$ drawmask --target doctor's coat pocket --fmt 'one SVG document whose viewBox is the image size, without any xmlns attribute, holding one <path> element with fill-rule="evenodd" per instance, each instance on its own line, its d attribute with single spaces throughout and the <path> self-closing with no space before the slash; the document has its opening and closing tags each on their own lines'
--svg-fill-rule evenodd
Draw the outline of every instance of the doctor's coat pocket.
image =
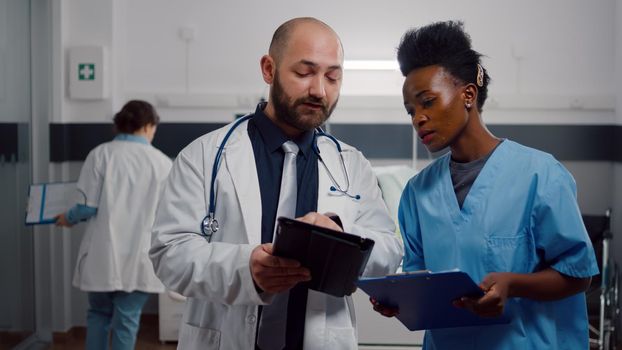
<svg viewBox="0 0 622 350">
<path fill-rule="evenodd" d="M 183 322 L 179 334 L 178 349 L 190 350 L 199 349 L 219 349 L 221 332 L 213 329 L 194 326 L 187 323 Z"/>
<path fill-rule="evenodd" d="M 496 234 L 488 236 L 486 240 L 486 245 L 485 268 L 487 272 L 507 272 L 524 273 L 531 272 L 531 267 L 533 260 L 533 242 L 531 237 L 525 228 L 519 232 L 515 234 Z"/>
</svg>

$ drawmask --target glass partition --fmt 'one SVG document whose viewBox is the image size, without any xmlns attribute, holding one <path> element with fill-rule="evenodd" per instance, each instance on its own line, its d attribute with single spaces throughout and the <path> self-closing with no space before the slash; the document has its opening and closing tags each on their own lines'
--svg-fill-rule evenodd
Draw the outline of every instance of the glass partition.
<svg viewBox="0 0 622 350">
<path fill-rule="evenodd" d="M 35 332 L 35 314 L 33 240 L 33 229 L 24 225 L 27 192 L 32 177 L 31 146 L 31 125 L 30 26 L 30 1 L 16 0 L 0 0 L 0 281 L 0 349 L 11 349 Z"/>
</svg>

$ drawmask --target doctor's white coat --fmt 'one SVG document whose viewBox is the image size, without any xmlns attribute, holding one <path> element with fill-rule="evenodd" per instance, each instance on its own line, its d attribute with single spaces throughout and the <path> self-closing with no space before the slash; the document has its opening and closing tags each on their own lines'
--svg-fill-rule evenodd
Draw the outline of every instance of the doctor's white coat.
<svg viewBox="0 0 622 350">
<path fill-rule="evenodd" d="M 164 291 L 164 287 L 155 275 L 148 253 L 150 247 L 151 231 L 160 192 L 173 162 L 167 156 L 151 145 L 132 141 L 114 140 L 97 146 L 88 155 L 82 168 L 77 187 L 84 194 L 85 205 L 97 208 L 97 214 L 88 220 L 86 230 L 79 249 L 73 281 L 74 286 L 84 291 L 95 292 L 126 291 L 141 291 L 151 293 L 159 293 Z"/>
<path fill-rule="evenodd" d="M 179 349 L 212 349 L 235 350 L 254 349 L 258 306 L 270 303 L 272 296 L 257 293 L 251 275 L 249 264 L 251 251 L 261 243 L 261 199 L 254 154 L 247 130 L 247 122 L 243 122 L 232 134 L 226 145 L 216 180 L 216 216 L 221 229 L 213 235 L 211 243 L 199 234 L 201 223 L 208 210 L 211 175 L 216 152 L 231 124 L 199 138 L 182 150 L 175 161 L 162 195 L 155 220 L 150 255 L 157 275 L 168 288 L 188 297 L 179 336 Z M 369 162 L 354 148 L 341 143 L 346 166 L 350 179 L 350 193 L 362 195 L 359 201 L 328 191 L 332 183 L 323 166 L 319 164 L 318 212 L 333 212 L 339 215 L 346 231 L 375 240 L 375 245 L 364 273 L 365 276 L 383 276 L 396 270 L 402 258 L 403 246 L 394 233 L 394 224 L 388 213 Z M 304 349 L 357 349 L 354 308 L 351 297 L 339 298 L 309 290 L 305 326 Z M 338 183 L 345 184 L 345 175 L 341 169 L 341 162 L 334 143 L 326 137 L 319 137 L 317 141 L 321 156 Z"/>
</svg>

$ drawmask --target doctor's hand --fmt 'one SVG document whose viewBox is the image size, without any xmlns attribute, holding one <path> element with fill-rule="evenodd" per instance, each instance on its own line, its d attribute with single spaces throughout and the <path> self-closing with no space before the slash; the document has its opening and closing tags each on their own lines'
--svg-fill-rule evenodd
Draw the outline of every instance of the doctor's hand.
<svg viewBox="0 0 622 350">
<path fill-rule="evenodd" d="M 329 217 L 329 215 L 334 215 L 332 216 L 339 217 L 335 214 L 331 213 L 322 214 L 315 212 L 310 212 L 305 215 L 295 219 L 306 223 L 323 227 L 331 229 L 337 231 L 343 232 L 343 230 L 334 220 Z"/>
<path fill-rule="evenodd" d="M 253 280 L 256 286 L 265 292 L 273 294 L 283 292 L 290 289 L 300 282 L 311 280 L 310 271 L 306 268 L 302 267 L 298 261 L 274 256 L 271 243 L 267 243 L 258 246 L 252 251 L 250 259 L 250 267 Z"/>
<path fill-rule="evenodd" d="M 398 315 L 399 313 L 399 309 L 395 308 L 394 308 L 380 304 L 375 298 L 371 297 L 370 298 L 370 302 L 372 303 L 374 311 L 375 311 L 386 317 L 393 317 Z"/>
<path fill-rule="evenodd" d="M 55 223 L 56 226 L 65 227 L 71 227 L 74 226 L 70 224 L 67 219 L 65 215 L 66 214 L 60 214 L 55 217 L 56 220 Z"/>
<path fill-rule="evenodd" d="M 454 306 L 466 309 L 482 317 L 494 317 L 501 316 L 503 313 L 504 307 L 508 297 L 511 282 L 513 277 L 513 273 L 501 273 L 497 272 L 486 275 L 479 286 L 485 293 L 485 295 L 479 298 L 462 297 L 454 302 Z"/>
</svg>

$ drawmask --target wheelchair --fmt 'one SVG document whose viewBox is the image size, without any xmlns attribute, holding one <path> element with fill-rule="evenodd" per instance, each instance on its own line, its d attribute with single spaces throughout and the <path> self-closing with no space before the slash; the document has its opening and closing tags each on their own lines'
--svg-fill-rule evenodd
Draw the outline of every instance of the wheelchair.
<svg viewBox="0 0 622 350">
<path fill-rule="evenodd" d="M 610 209 L 603 215 L 583 215 L 583 220 L 596 254 L 600 275 L 594 276 L 586 295 L 588 310 L 590 342 L 590 349 L 608 350 L 616 348 L 620 309 L 618 300 L 619 284 L 619 268 L 611 254 L 613 237 L 610 227 Z"/>
</svg>

